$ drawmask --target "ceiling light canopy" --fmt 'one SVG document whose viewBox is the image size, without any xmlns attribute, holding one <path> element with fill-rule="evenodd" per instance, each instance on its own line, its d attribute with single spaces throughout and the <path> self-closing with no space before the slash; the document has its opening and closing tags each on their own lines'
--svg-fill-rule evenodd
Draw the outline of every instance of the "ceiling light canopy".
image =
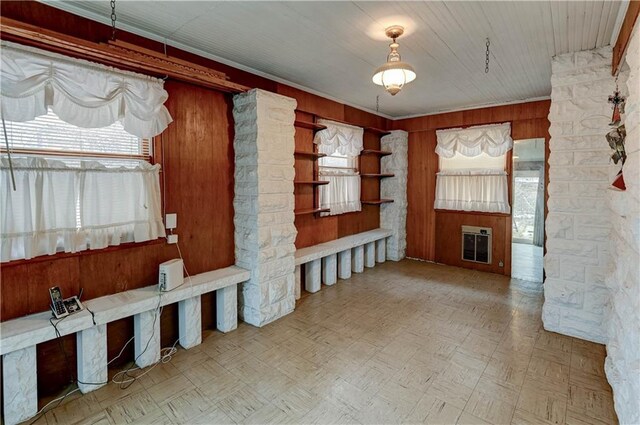
<svg viewBox="0 0 640 425">
<path fill-rule="evenodd" d="M 416 78 L 416 74 L 412 66 L 406 62 L 402 62 L 401 57 L 397 50 L 399 45 L 395 40 L 404 33 L 404 27 L 395 25 L 386 29 L 385 33 L 393 42 L 389 45 L 390 51 L 387 57 L 387 62 L 376 69 L 372 79 L 375 84 L 384 86 L 386 91 L 393 95 L 397 94 L 402 89 L 404 85 L 412 81 Z"/>
</svg>

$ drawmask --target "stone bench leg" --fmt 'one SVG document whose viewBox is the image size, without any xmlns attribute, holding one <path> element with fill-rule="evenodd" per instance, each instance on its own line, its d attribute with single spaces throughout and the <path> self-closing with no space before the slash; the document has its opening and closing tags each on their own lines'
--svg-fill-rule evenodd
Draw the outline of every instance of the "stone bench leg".
<svg viewBox="0 0 640 425">
<path fill-rule="evenodd" d="M 325 285 L 334 285 L 337 281 L 337 254 L 332 254 L 322 259 L 322 280 Z"/>
<path fill-rule="evenodd" d="M 178 302 L 179 330 L 179 343 L 183 348 L 188 349 L 200 344 L 202 340 L 202 336 L 201 332 L 202 328 L 201 317 L 201 296 L 196 296 L 185 300 Z"/>
<path fill-rule="evenodd" d="M 371 268 L 375 266 L 375 245 L 374 241 L 369 243 L 365 244 L 364 251 L 365 251 L 364 255 L 365 259 L 365 265 L 367 268 Z"/>
<path fill-rule="evenodd" d="M 376 242 L 376 262 L 380 263 L 384 263 L 386 260 L 386 239 L 381 239 L 377 241 Z"/>
<path fill-rule="evenodd" d="M 4 412 L 4 425 L 14 425 L 33 417 L 38 411 L 36 345 L 5 354 L 2 358 L 3 370 L 3 390 Z"/>
<path fill-rule="evenodd" d="M 101 324 L 76 333 L 77 349 L 77 366 L 78 386 L 81 392 L 85 394 L 101 387 L 108 382 L 107 349 L 107 328 L 106 324 Z"/>
<path fill-rule="evenodd" d="M 338 277 L 341 279 L 350 279 L 352 271 L 351 257 L 351 249 L 349 249 L 338 253 Z"/>
<path fill-rule="evenodd" d="M 321 288 L 321 259 L 317 259 L 312 261 L 305 264 L 305 287 L 306 291 L 313 293 L 318 292 Z"/>
<path fill-rule="evenodd" d="M 301 265 L 300 267 L 299 265 L 295 267 L 295 272 L 294 270 L 295 276 L 295 285 L 294 289 L 295 293 L 295 299 L 298 300 L 301 298 L 301 289 L 302 291 L 301 284 L 302 279 L 301 274 Z"/>
<path fill-rule="evenodd" d="M 217 329 L 222 332 L 229 332 L 236 329 L 238 321 L 237 300 L 237 285 L 233 285 L 228 287 L 222 288 L 216 291 Z"/>
<path fill-rule="evenodd" d="M 158 362 L 160 358 L 160 319 L 158 310 L 155 309 L 134 315 L 134 355 L 138 366 L 142 368 L 146 367 Z"/>
<path fill-rule="evenodd" d="M 364 246 L 358 246 L 353 248 L 352 255 L 352 271 L 355 273 L 362 273 L 364 270 Z"/>
</svg>

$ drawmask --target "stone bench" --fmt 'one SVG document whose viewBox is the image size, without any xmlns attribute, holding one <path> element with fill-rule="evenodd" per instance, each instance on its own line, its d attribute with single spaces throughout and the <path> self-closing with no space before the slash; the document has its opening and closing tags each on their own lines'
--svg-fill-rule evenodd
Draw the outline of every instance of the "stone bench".
<svg viewBox="0 0 640 425">
<path fill-rule="evenodd" d="M 300 299 L 301 287 L 301 266 L 304 265 L 305 279 L 305 289 L 309 292 L 315 293 L 321 289 L 321 283 L 332 285 L 337 282 L 337 278 L 344 279 L 350 278 L 352 272 L 359 273 L 363 272 L 364 267 L 374 267 L 376 262 L 381 263 L 386 260 L 386 239 L 392 235 L 392 231 L 381 228 L 348 236 L 324 243 L 304 248 L 298 249 L 295 254 L 296 276 L 296 299 Z"/>
<path fill-rule="evenodd" d="M 61 336 L 77 333 L 77 372 L 80 390 L 84 393 L 97 389 L 108 380 L 107 355 L 107 324 L 126 317 L 134 316 L 134 348 L 136 363 L 140 368 L 148 366 L 160 360 L 160 319 L 154 320 L 157 307 L 178 303 L 179 317 L 179 344 L 187 349 L 201 343 L 201 295 L 216 291 L 217 330 L 228 332 L 237 327 L 237 285 L 250 279 L 250 272 L 237 266 L 232 266 L 193 276 L 181 286 L 171 291 L 159 294 L 157 285 L 123 292 L 94 299 L 83 302 L 84 310 L 55 322 Z M 12 425 L 30 418 L 36 414 L 38 401 L 37 388 L 36 345 L 57 338 L 56 332 L 49 320 L 52 316 L 50 312 L 44 312 L 0 323 L 0 352 L 3 366 L 4 424 Z M 95 314 L 93 320 L 89 310 Z"/>
</svg>

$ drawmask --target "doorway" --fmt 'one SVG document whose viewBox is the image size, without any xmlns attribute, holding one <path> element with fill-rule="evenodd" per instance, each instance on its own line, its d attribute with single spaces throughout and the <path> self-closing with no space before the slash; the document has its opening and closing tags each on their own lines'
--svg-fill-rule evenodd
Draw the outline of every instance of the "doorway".
<svg viewBox="0 0 640 425">
<path fill-rule="evenodd" d="M 543 283 L 544 214 L 545 150 L 545 139 L 539 138 L 514 141 L 513 156 L 512 191 L 512 278 L 533 282 Z"/>
</svg>

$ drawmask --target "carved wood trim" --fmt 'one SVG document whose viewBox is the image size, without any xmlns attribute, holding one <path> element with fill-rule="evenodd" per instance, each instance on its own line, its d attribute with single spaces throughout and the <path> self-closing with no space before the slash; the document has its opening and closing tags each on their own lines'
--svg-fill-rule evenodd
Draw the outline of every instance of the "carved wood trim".
<svg viewBox="0 0 640 425">
<path fill-rule="evenodd" d="M 123 69 L 140 72 L 157 76 L 167 76 L 175 79 L 226 92 L 235 93 L 247 91 L 249 87 L 231 82 L 224 73 L 177 58 L 173 58 L 157 52 L 120 41 L 105 43 L 95 43 L 52 31 L 4 17 L 0 17 L 0 38 L 41 48 L 51 51 L 93 61 Z"/>
</svg>

